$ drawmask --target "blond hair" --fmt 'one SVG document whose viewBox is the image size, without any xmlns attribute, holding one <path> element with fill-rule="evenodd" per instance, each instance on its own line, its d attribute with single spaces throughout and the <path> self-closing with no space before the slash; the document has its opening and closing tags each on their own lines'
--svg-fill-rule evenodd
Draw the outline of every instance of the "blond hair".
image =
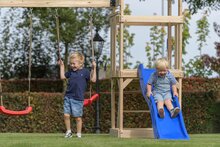
<svg viewBox="0 0 220 147">
<path fill-rule="evenodd" d="M 156 68 L 159 69 L 169 68 L 169 64 L 167 59 L 165 58 L 160 58 L 156 60 L 155 65 Z"/>
<path fill-rule="evenodd" d="M 70 54 L 69 57 L 69 62 L 70 64 L 72 60 L 77 59 L 75 60 L 79 61 L 80 65 L 83 67 L 85 60 L 85 58 L 83 54 L 78 52 L 74 52 Z"/>
</svg>

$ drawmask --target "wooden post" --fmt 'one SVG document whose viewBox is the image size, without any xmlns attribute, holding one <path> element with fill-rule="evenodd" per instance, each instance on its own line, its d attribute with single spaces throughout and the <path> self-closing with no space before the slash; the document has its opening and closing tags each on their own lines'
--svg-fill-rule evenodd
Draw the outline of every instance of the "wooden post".
<svg viewBox="0 0 220 147">
<path fill-rule="evenodd" d="M 116 73 L 116 44 L 116 29 L 115 16 L 114 16 L 110 19 L 111 31 L 111 72 L 112 70 L 111 75 L 111 128 L 115 129 L 115 111 L 116 113 L 115 108 L 116 110 L 115 105 L 115 82 L 114 77 Z M 112 13 L 113 15 L 115 12 L 115 8 L 113 8 Z"/>
<path fill-rule="evenodd" d="M 178 61 L 179 59 L 178 64 L 178 69 L 181 70 L 182 70 L 182 30 L 183 24 L 179 24 L 178 27 L 179 25 L 178 32 L 179 37 L 178 40 L 179 45 L 178 48 L 179 46 L 178 51 L 179 49 L 178 57 Z M 182 78 L 179 78 L 179 86 L 180 84 L 179 89 L 179 100 L 180 108 L 182 108 Z M 178 16 L 182 16 L 182 0 L 178 0 Z"/>
<path fill-rule="evenodd" d="M 122 132 L 123 128 L 123 77 L 120 77 L 119 82 L 119 127 L 120 133 Z M 123 40 L 124 36 L 124 23 L 121 22 L 119 25 L 120 29 L 119 36 L 120 37 L 119 42 L 119 71 L 122 71 L 123 69 L 124 62 L 123 61 L 124 39 Z M 123 18 L 124 14 L 124 0 L 121 0 L 120 3 L 120 17 Z"/>
<path fill-rule="evenodd" d="M 167 40 L 168 44 L 167 51 L 168 53 L 167 54 L 169 62 L 169 66 L 171 66 L 168 68 L 171 68 L 172 64 L 172 28 L 170 22 L 168 25 L 168 30 L 167 28 L 168 34 L 168 42 Z M 172 14 L 172 4 L 171 0 L 168 0 L 168 16 L 171 16 Z"/>
</svg>

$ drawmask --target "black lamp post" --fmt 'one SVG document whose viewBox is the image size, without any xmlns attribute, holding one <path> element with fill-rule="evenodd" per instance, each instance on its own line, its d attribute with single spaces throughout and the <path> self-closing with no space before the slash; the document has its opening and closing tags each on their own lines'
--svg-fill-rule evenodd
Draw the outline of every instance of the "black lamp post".
<svg viewBox="0 0 220 147">
<path fill-rule="evenodd" d="M 99 93 L 99 59 L 102 53 L 104 42 L 103 38 L 99 35 L 98 31 L 100 30 L 98 29 L 96 29 L 96 31 L 95 35 L 93 39 L 93 42 L 94 52 L 96 60 L 96 91 L 98 95 Z M 95 131 L 96 133 L 100 133 L 100 126 L 99 122 L 100 118 L 99 100 L 98 98 L 96 101 L 96 116 Z"/>
</svg>

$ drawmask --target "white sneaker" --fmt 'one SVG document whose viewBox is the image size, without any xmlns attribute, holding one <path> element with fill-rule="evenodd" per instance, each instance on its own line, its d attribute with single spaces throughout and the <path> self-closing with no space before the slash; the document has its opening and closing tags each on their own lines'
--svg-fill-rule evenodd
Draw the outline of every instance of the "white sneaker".
<svg viewBox="0 0 220 147">
<path fill-rule="evenodd" d="M 66 132 L 65 136 L 63 137 L 67 138 L 71 138 L 72 136 L 72 132 Z"/>
<path fill-rule="evenodd" d="M 172 109 L 170 113 L 171 113 L 171 118 L 175 118 L 179 113 L 180 112 L 180 108 L 176 107 L 173 109 Z"/>
<path fill-rule="evenodd" d="M 81 133 L 78 133 L 76 134 L 77 138 L 81 138 Z"/>
</svg>

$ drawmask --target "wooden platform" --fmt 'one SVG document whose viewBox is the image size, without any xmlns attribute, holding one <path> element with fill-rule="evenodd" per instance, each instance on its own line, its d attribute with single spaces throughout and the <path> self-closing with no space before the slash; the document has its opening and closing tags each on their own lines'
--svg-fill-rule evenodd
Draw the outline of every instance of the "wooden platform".
<svg viewBox="0 0 220 147">
<path fill-rule="evenodd" d="M 125 128 L 121 131 L 120 132 L 119 128 L 112 129 L 111 127 L 110 131 L 110 135 L 115 137 L 122 138 L 154 138 L 153 129 L 151 128 Z"/>
<path fill-rule="evenodd" d="M 119 77 L 134 78 L 138 78 L 138 73 L 137 69 L 123 69 L 125 70 L 117 71 L 115 76 L 114 74 L 113 77 Z M 183 71 L 176 69 L 169 69 L 169 71 L 175 76 L 173 77 L 180 78 L 184 77 Z"/>
<path fill-rule="evenodd" d="M 126 15 L 122 16 L 117 16 L 117 23 L 124 23 L 125 25 L 142 26 L 166 26 L 170 25 L 183 24 L 184 22 L 183 16 L 137 16 Z"/>
</svg>

